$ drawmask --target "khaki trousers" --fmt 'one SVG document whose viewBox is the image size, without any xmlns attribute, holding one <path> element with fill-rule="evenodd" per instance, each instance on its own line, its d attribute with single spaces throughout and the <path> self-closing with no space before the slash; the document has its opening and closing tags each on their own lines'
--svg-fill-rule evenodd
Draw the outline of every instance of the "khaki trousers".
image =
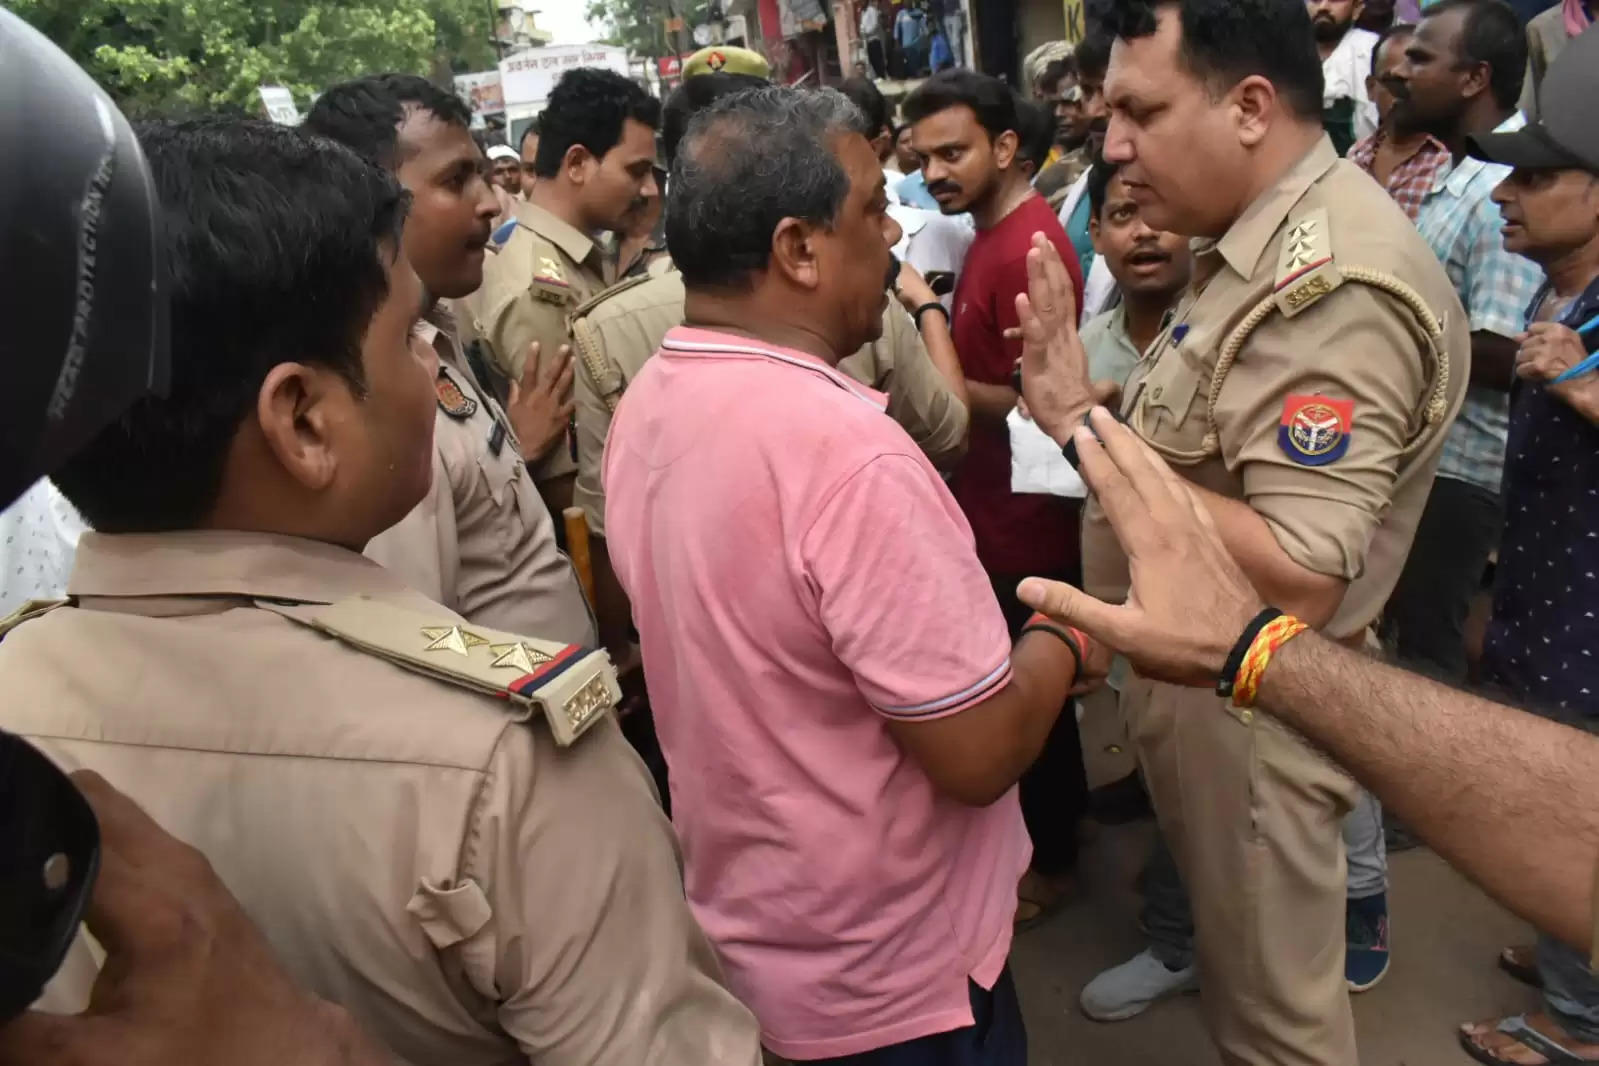
<svg viewBox="0 0 1599 1066">
<path fill-rule="evenodd" d="M 1344 969 L 1345 929 L 1345 870 L 1340 821 L 1359 795 L 1353 779 L 1268 715 L 1234 709 L 1208 691 L 1159 684 L 1134 677 L 1125 689 L 1122 707 L 1163 830 L 1192 899 L 1196 951 L 1206 1023 L 1225 1063 L 1253 1066 L 1357 1066 L 1356 1044 Z"/>
</svg>

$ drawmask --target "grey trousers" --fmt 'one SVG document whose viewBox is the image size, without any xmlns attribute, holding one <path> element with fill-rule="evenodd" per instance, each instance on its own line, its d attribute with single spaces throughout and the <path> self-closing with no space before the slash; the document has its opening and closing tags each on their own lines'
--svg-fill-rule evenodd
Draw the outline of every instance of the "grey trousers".
<svg viewBox="0 0 1599 1066">
<path fill-rule="evenodd" d="M 1170 969 L 1183 969 L 1193 964 L 1193 920 L 1188 896 L 1169 848 L 1157 830 L 1152 852 L 1138 880 L 1145 900 L 1139 917 L 1153 955 Z M 1348 870 L 1347 898 L 1362 899 L 1387 891 L 1387 863 L 1380 802 L 1362 789 L 1360 802 L 1344 817 L 1343 828 Z M 1599 1032 L 1599 981 L 1582 966 L 1592 992 L 1591 1024 Z M 1580 953 L 1570 952 L 1582 963 Z M 1540 944 L 1540 966 L 1544 955 Z"/>
</svg>

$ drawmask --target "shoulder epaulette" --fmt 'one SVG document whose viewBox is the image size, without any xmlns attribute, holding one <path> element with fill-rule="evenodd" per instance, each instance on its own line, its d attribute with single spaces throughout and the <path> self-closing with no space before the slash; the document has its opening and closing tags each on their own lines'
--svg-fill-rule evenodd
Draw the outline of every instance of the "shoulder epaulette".
<svg viewBox="0 0 1599 1066">
<path fill-rule="evenodd" d="M 1283 240 L 1273 290 L 1277 307 L 1285 317 L 1294 317 L 1343 284 L 1345 278 L 1335 263 L 1331 245 L 1330 226 L 1326 209 L 1317 207 L 1289 219 Z"/>
<path fill-rule="evenodd" d="M 568 746 L 620 701 L 621 692 L 607 652 L 535 639 L 461 622 L 445 616 L 432 616 L 365 597 L 354 597 L 329 605 L 258 600 L 256 605 L 406 669 L 510 702 L 520 721 L 542 712 L 558 746 Z"/>
</svg>

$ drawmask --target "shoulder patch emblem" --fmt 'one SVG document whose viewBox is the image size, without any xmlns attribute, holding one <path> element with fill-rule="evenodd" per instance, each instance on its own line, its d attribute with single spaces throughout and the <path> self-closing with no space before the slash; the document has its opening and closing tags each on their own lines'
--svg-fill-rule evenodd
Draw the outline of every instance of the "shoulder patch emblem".
<svg viewBox="0 0 1599 1066">
<path fill-rule="evenodd" d="M 1279 431 L 1279 446 L 1292 461 L 1307 466 L 1321 466 L 1334 462 L 1347 452 L 1352 432 L 1353 401 L 1334 399 L 1319 395 L 1290 394 L 1285 398 Z"/>
<path fill-rule="evenodd" d="M 435 381 L 436 392 L 439 406 L 444 413 L 458 420 L 465 420 L 475 414 L 478 408 L 478 401 L 466 395 L 459 386 L 442 368 Z"/>
</svg>

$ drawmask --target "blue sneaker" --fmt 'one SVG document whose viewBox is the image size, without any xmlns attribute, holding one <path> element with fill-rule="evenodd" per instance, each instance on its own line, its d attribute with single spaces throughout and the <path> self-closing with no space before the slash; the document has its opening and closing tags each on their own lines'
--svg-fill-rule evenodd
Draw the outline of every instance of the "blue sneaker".
<svg viewBox="0 0 1599 1066">
<path fill-rule="evenodd" d="M 1349 990 L 1354 993 L 1367 991 L 1380 982 L 1387 972 L 1390 962 L 1386 893 L 1346 902 L 1346 980 Z"/>
</svg>

